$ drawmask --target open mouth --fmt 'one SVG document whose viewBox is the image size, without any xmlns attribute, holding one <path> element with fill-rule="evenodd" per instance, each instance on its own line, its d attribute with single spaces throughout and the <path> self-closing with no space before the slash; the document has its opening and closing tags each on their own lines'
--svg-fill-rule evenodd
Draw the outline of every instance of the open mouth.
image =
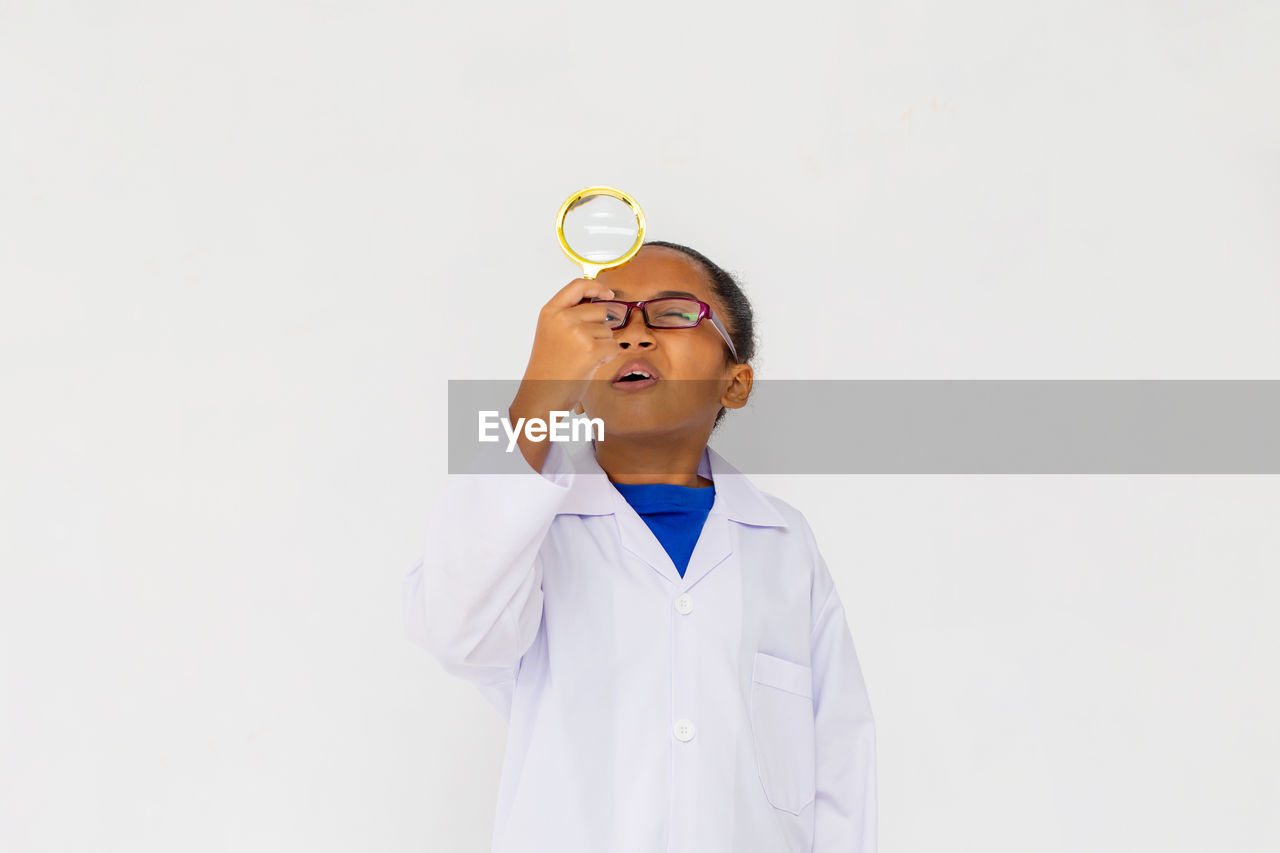
<svg viewBox="0 0 1280 853">
<path fill-rule="evenodd" d="M 653 386 L 658 381 L 657 377 L 648 371 L 638 368 L 626 370 L 611 383 L 611 387 L 624 391 L 636 391 Z"/>
</svg>

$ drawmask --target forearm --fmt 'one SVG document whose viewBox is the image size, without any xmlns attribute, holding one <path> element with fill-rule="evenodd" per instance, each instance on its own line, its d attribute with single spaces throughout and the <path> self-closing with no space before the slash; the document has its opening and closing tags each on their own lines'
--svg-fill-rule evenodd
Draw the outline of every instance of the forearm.
<svg viewBox="0 0 1280 853">
<path fill-rule="evenodd" d="M 478 681 L 494 677 L 514 665 L 535 638 L 542 605 L 541 568 L 537 555 L 560 506 L 568 496 L 570 478 L 554 481 L 530 468 L 520 454 L 507 454 L 505 448 L 490 444 L 473 463 L 474 469 L 487 472 L 456 475 L 428 512 L 423 558 L 409 573 L 404 582 L 404 617 L 409 638 L 431 651 L 450 672 Z"/>
</svg>

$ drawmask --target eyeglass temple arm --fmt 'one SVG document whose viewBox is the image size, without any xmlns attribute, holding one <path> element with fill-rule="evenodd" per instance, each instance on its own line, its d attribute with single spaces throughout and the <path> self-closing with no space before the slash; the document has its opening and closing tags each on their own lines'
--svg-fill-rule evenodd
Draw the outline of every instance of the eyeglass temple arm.
<svg viewBox="0 0 1280 853">
<path fill-rule="evenodd" d="M 739 360 L 733 343 L 727 330 L 712 311 L 708 308 L 708 317 L 717 330 L 722 336 L 728 346 L 735 363 Z"/>
</svg>

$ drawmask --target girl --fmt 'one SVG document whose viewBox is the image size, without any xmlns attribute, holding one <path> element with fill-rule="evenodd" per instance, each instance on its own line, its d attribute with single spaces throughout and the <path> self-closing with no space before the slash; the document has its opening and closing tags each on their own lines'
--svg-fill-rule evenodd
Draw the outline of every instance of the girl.
<svg viewBox="0 0 1280 853">
<path fill-rule="evenodd" d="M 569 283 L 542 308 L 523 382 L 503 416 L 512 422 L 576 408 L 605 423 L 603 440 L 570 444 L 518 438 L 518 452 L 507 453 L 506 442 L 481 446 L 486 473 L 455 476 L 430 513 L 425 556 L 405 580 L 405 618 L 409 638 L 430 650 L 447 671 L 473 683 L 509 724 L 491 850 L 504 853 L 876 853 L 875 725 L 844 609 L 809 526 L 800 511 L 755 486 L 706 444 L 726 408 L 742 408 L 751 392 L 754 337 L 751 306 L 731 275 L 692 248 L 655 240 L 622 265 Z"/>
</svg>

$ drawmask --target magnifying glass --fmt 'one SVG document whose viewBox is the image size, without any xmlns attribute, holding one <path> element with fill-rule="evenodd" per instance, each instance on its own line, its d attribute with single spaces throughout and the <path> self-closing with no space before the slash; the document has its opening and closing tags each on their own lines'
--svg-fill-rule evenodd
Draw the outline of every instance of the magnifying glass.
<svg viewBox="0 0 1280 853">
<path fill-rule="evenodd" d="M 557 217 L 557 235 L 564 252 L 582 268 L 584 278 L 594 279 L 600 271 L 621 265 L 635 255 L 642 246 L 645 232 L 645 217 L 638 203 L 626 193 L 613 187 L 595 186 L 575 192 L 562 204 Z"/>
</svg>

